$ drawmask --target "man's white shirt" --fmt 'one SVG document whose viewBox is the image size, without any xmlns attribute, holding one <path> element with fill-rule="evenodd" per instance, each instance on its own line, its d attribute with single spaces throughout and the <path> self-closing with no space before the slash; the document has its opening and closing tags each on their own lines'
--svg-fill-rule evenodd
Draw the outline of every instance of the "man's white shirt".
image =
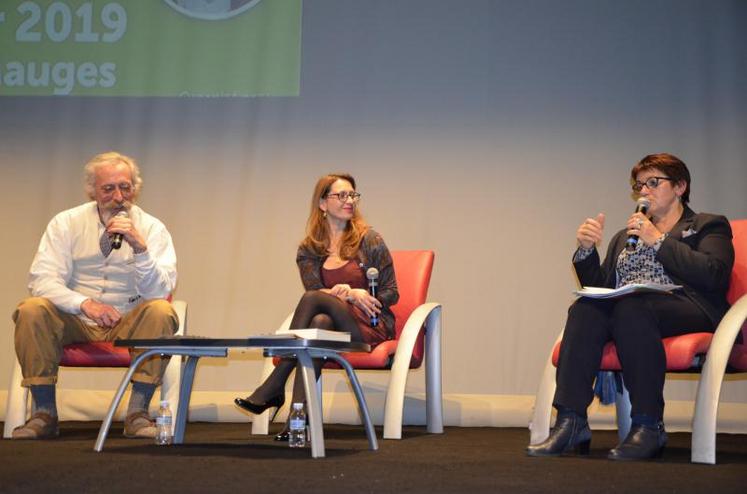
<svg viewBox="0 0 747 494">
<path fill-rule="evenodd" d="M 99 240 L 105 229 L 99 217 L 96 202 L 92 201 L 59 213 L 49 222 L 31 266 L 29 277 L 29 290 L 32 296 L 46 297 L 61 311 L 77 315 L 88 324 L 96 324 L 81 313 L 80 304 L 88 298 L 113 306 L 124 315 L 145 299 L 167 298 L 175 288 L 177 279 L 176 256 L 171 236 L 161 221 L 133 205 L 128 213 L 134 226 L 146 241 L 147 251 L 136 255 L 128 243 L 123 241 L 121 248 L 104 257 L 100 249 Z"/>
</svg>

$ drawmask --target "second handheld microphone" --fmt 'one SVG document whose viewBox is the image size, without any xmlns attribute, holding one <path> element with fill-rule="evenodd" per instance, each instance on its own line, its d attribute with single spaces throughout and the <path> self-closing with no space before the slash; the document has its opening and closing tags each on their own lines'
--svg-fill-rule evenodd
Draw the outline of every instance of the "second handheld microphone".
<svg viewBox="0 0 747 494">
<path fill-rule="evenodd" d="M 366 271 L 366 277 L 368 280 L 368 290 L 370 295 L 375 298 L 378 284 L 376 280 L 377 280 L 379 276 L 379 272 L 376 268 L 372 267 Z M 374 314 L 370 318 L 370 323 L 371 327 L 377 327 L 379 321 L 378 316 Z"/>
</svg>

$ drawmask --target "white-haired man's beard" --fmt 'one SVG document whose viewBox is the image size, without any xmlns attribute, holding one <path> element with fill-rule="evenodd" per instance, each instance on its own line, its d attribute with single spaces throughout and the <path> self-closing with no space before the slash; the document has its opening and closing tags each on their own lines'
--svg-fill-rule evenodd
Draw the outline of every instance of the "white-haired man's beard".
<svg viewBox="0 0 747 494">
<path fill-rule="evenodd" d="M 125 200 L 120 202 L 112 200 L 102 204 L 98 204 L 99 214 L 101 219 L 104 224 L 108 223 L 108 221 L 118 213 L 124 211 L 129 212 L 133 204 L 132 201 Z"/>
</svg>

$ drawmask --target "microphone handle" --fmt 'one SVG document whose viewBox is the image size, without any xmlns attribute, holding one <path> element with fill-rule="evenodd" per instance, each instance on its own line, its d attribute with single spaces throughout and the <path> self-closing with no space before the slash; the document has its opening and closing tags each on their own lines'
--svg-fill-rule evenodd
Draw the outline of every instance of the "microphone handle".
<svg viewBox="0 0 747 494">
<path fill-rule="evenodd" d="M 638 243 L 639 237 L 636 235 L 629 235 L 626 241 L 625 245 L 625 249 L 629 252 L 630 252 L 634 251 Z"/>
<path fill-rule="evenodd" d="M 370 279 L 372 280 L 369 280 L 369 294 L 375 298 L 376 296 L 376 287 L 377 283 L 374 279 Z M 378 325 L 379 320 L 377 315 L 372 315 L 370 318 L 370 323 L 371 327 L 377 327 Z"/>
<path fill-rule="evenodd" d="M 625 244 L 625 248 L 629 253 L 635 250 L 638 243 L 639 239 L 638 235 L 632 234 L 628 236 Z M 638 204 L 635 211 L 637 213 L 639 212 L 645 215 L 649 207 L 644 205 Z"/>
<path fill-rule="evenodd" d="M 112 249 L 116 250 L 121 248 L 123 240 L 123 235 L 120 233 L 116 233 L 112 235 L 110 244 Z M 120 210 L 115 216 L 125 217 L 129 217 L 128 211 Z"/>
</svg>

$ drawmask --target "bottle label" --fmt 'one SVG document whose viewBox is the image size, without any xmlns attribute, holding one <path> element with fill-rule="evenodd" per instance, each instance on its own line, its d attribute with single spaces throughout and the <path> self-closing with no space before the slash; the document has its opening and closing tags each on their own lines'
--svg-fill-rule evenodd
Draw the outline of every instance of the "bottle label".
<svg viewBox="0 0 747 494">
<path fill-rule="evenodd" d="M 301 430 L 305 429 L 305 420 L 303 419 L 291 419 L 289 424 L 291 430 Z"/>
<path fill-rule="evenodd" d="M 172 418 L 167 416 L 160 416 L 156 417 L 156 425 L 168 425 L 170 426 L 172 422 Z"/>
</svg>

